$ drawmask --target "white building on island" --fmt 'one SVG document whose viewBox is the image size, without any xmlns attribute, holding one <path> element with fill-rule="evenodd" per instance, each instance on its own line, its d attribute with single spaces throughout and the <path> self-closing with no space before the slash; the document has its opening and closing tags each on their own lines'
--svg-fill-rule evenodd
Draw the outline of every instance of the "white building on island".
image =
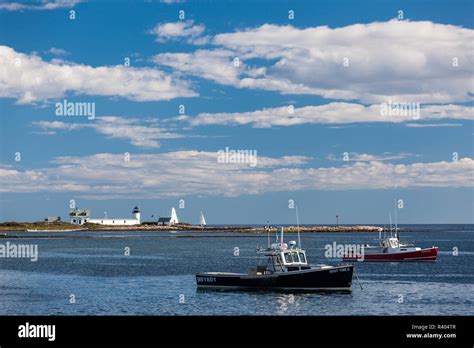
<svg viewBox="0 0 474 348">
<path fill-rule="evenodd" d="M 90 210 L 76 209 L 71 210 L 69 215 L 71 224 L 75 224 L 82 225 L 85 223 L 99 224 L 104 225 L 122 226 L 135 225 L 139 225 L 141 222 L 140 210 L 136 205 L 133 211 L 131 219 L 123 218 L 110 218 L 94 219 L 90 218 Z"/>
<path fill-rule="evenodd" d="M 167 225 L 165 226 L 170 226 L 178 224 L 179 222 L 175 208 L 173 207 L 171 210 L 171 217 L 160 217 L 158 221 L 158 224 Z"/>
<path fill-rule="evenodd" d="M 90 221 L 90 210 L 84 209 L 80 209 L 76 208 L 72 210 L 71 209 L 69 215 L 71 224 L 76 224 L 81 225 Z"/>
</svg>

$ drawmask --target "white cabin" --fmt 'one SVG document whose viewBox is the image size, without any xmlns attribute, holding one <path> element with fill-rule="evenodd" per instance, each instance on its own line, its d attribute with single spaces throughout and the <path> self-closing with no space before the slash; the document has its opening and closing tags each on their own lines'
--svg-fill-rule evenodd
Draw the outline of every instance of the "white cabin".
<svg viewBox="0 0 474 348">
<path fill-rule="evenodd" d="M 71 209 L 69 215 L 71 224 L 83 225 L 85 223 L 89 222 L 90 218 L 90 210 L 76 208 L 72 210 Z"/>
</svg>

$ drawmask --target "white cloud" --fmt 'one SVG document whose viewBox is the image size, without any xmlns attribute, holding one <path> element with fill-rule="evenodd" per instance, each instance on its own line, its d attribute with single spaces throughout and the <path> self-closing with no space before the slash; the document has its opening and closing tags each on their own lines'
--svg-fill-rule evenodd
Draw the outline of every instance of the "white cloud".
<svg viewBox="0 0 474 348">
<path fill-rule="evenodd" d="M 308 106 L 292 109 L 288 106 L 273 108 L 268 108 L 249 112 L 229 113 L 201 113 L 194 117 L 183 118 L 180 120 L 189 122 L 192 126 L 213 125 L 252 125 L 253 127 L 262 128 L 276 126 L 289 126 L 305 124 L 340 124 L 364 122 L 391 122 L 398 123 L 417 120 L 461 119 L 474 120 L 474 114 L 471 106 L 453 105 L 429 105 L 420 107 L 419 116 L 415 111 L 410 115 L 391 115 L 382 113 L 384 109 L 382 104 L 377 104 L 366 106 L 360 104 L 340 102 L 335 102 L 317 106 Z"/>
<path fill-rule="evenodd" d="M 205 43 L 207 39 L 202 37 L 201 36 L 205 29 L 205 25 L 194 25 L 194 20 L 190 20 L 186 21 L 170 22 L 156 25 L 149 33 L 155 35 L 157 42 L 166 42 L 164 41 L 186 38 L 188 43 L 194 43 L 201 44 Z"/>
<path fill-rule="evenodd" d="M 329 154 L 326 158 L 333 161 L 364 162 L 372 162 L 376 161 L 380 162 L 385 161 L 389 161 L 405 159 L 411 157 L 418 157 L 419 155 L 408 153 L 398 153 L 396 154 L 388 152 L 384 153 L 380 155 L 376 155 L 361 153 L 351 152 L 347 154 L 346 158 L 343 153 L 339 155 Z"/>
<path fill-rule="evenodd" d="M 46 131 L 50 131 L 54 132 L 60 130 L 67 130 L 65 131 L 77 130 L 88 127 L 90 125 L 85 124 L 75 123 L 67 123 L 60 121 L 37 121 L 33 122 L 33 126 L 34 125 L 41 129 Z"/>
<path fill-rule="evenodd" d="M 47 52 L 47 53 L 58 56 L 63 55 L 68 55 L 69 53 L 69 52 L 65 50 L 60 48 L 52 47 Z"/>
<path fill-rule="evenodd" d="M 86 65 L 73 64 L 58 61 L 52 62 L 46 62 L 37 56 L 20 53 L 7 46 L 0 46 L 0 97 L 16 98 L 18 103 L 23 104 L 39 102 L 64 96 L 68 91 L 78 94 L 108 96 L 116 96 L 138 101 L 148 101 L 167 100 L 179 97 L 190 97 L 198 95 L 189 88 L 189 83 L 157 69 L 147 68 L 136 68 L 121 66 L 104 66 L 94 67 Z"/>
<path fill-rule="evenodd" d="M 63 8 L 71 8 L 85 0 L 29 0 L 31 1 L 20 2 L 0 1 L 0 10 L 2 9 L 10 11 L 39 10 L 53 10 Z"/>
<path fill-rule="evenodd" d="M 284 94 L 313 94 L 332 99 L 353 99 L 368 103 L 376 103 L 394 99 L 406 102 L 435 103 L 452 103 L 472 100 L 474 63 L 474 57 L 471 44 L 474 40 L 474 30 L 430 22 L 390 21 L 365 24 L 357 24 L 332 29 L 325 26 L 301 29 L 290 26 L 282 26 L 266 24 L 256 28 L 216 35 L 212 40 L 217 50 L 198 51 L 191 53 L 166 53 L 155 56 L 155 62 L 173 67 L 187 73 L 211 79 L 217 82 L 241 88 L 253 88 L 278 91 Z M 214 55 L 214 51 L 220 52 L 220 59 L 202 66 L 202 57 Z M 241 68 L 234 72 L 229 71 L 234 57 L 241 59 Z M 227 78 L 221 78 L 221 71 L 225 71 Z M 344 59 L 348 58 L 348 66 L 344 66 Z M 181 62 L 175 64 L 174 56 Z M 227 56 L 221 56 L 222 52 L 227 52 Z"/>
<path fill-rule="evenodd" d="M 248 194 L 262 194 L 268 192 L 280 192 L 318 190 L 385 189 L 394 188 L 439 187 L 473 187 L 474 160 L 465 157 L 456 162 L 413 163 L 409 164 L 391 164 L 377 161 L 352 163 L 337 167 L 308 167 L 309 158 L 298 156 L 288 156 L 277 158 L 258 157 L 258 167 L 252 168 L 245 164 L 232 164 L 218 163 L 218 152 L 182 151 L 173 152 L 152 154 L 132 154 L 129 162 L 125 161 L 123 154 L 99 154 L 81 157 L 60 157 L 55 159 L 50 168 L 30 170 L 17 170 L 10 167 L 0 167 L 0 192 L 69 192 L 93 199 L 105 199 L 132 196 L 136 198 L 181 197 L 188 195 L 215 196 L 236 196 Z"/>
<path fill-rule="evenodd" d="M 167 4 L 182 3 L 183 3 L 187 0 L 160 0 L 161 3 Z"/>
<path fill-rule="evenodd" d="M 61 121 L 41 121 L 33 122 L 34 125 L 42 130 L 47 134 L 51 132 L 62 131 L 74 131 L 88 128 L 93 130 L 110 138 L 123 139 L 128 141 L 135 146 L 145 148 L 159 148 L 160 144 L 159 139 L 170 139 L 183 138 L 184 135 L 171 132 L 164 128 L 148 125 L 146 121 L 133 118 L 127 119 L 115 116 L 103 116 L 101 117 L 96 117 L 94 121 L 90 121 L 85 123 L 69 123 Z M 145 125 L 141 124 L 142 121 Z"/>
<path fill-rule="evenodd" d="M 417 128 L 422 128 L 441 127 L 462 127 L 462 124 L 454 123 L 409 123 L 405 124 L 406 127 Z"/>
<path fill-rule="evenodd" d="M 239 83 L 239 75 L 243 72 L 243 67 L 236 67 L 234 66 L 231 58 L 232 52 L 227 50 L 215 50 L 211 51 L 207 50 L 198 50 L 192 54 L 182 53 L 165 53 L 157 55 L 153 59 L 157 64 L 165 65 L 182 72 L 194 75 L 226 85 L 234 85 Z"/>
</svg>

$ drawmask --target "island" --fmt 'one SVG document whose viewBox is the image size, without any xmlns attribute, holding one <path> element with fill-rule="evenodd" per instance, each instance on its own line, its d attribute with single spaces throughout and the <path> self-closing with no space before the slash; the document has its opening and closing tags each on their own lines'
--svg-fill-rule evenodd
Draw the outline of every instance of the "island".
<svg viewBox="0 0 474 348">
<path fill-rule="evenodd" d="M 61 232 L 96 231 L 100 232 L 109 231 L 171 231 L 210 232 L 238 232 L 247 233 L 276 232 L 280 229 L 276 227 L 256 227 L 243 225 L 241 226 L 211 226 L 193 225 L 185 223 L 181 223 L 173 225 L 159 225 L 155 223 L 143 223 L 138 225 L 124 226 L 118 226 L 94 224 L 88 223 L 78 226 L 78 225 L 60 221 L 51 223 L 42 221 L 37 222 L 6 222 L 0 223 L 0 231 L 48 232 Z M 286 233 L 291 233 L 300 231 L 301 233 L 318 232 L 376 232 L 383 231 L 384 227 L 365 225 L 332 225 L 324 226 L 320 225 L 306 226 L 285 226 L 284 228 Z"/>
</svg>

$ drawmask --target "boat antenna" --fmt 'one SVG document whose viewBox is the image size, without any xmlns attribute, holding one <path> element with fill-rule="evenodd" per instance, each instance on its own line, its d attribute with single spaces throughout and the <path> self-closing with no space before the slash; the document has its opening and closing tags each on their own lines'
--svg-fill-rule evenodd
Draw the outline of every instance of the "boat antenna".
<svg viewBox="0 0 474 348">
<path fill-rule="evenodd" d="M 282 225 L 281 230 L 281 238 L 280 243 L 283 244 L 283 229 L 284 229 Z"/>
<path fill-rule="evenodd" d="M 390 226 L 390 235 L 392 238 L 392 223 L 391 212 L 389 212 Z"/>
<path fill-rule="evenodd" d="M 267 220 L 267 239 L 268 249 L 270 249 L 270 231 L 269 220 Z"/>
<path fill-rule="evenodd" d="M 395 210 L 395 236 L 398 240 L 399 238 L 398 233 L 397 216 L 397 212 L 398 208 L 396 205 Z"/>
<path fill-rule="evenodd" d="M 298 245 L 301 250 L 301 243 L 300 234 L 299 221 L 299 217 L 297 205 L 295 205 L 296 217 L 297 222 L 298 244 Z"/>
</svg>

